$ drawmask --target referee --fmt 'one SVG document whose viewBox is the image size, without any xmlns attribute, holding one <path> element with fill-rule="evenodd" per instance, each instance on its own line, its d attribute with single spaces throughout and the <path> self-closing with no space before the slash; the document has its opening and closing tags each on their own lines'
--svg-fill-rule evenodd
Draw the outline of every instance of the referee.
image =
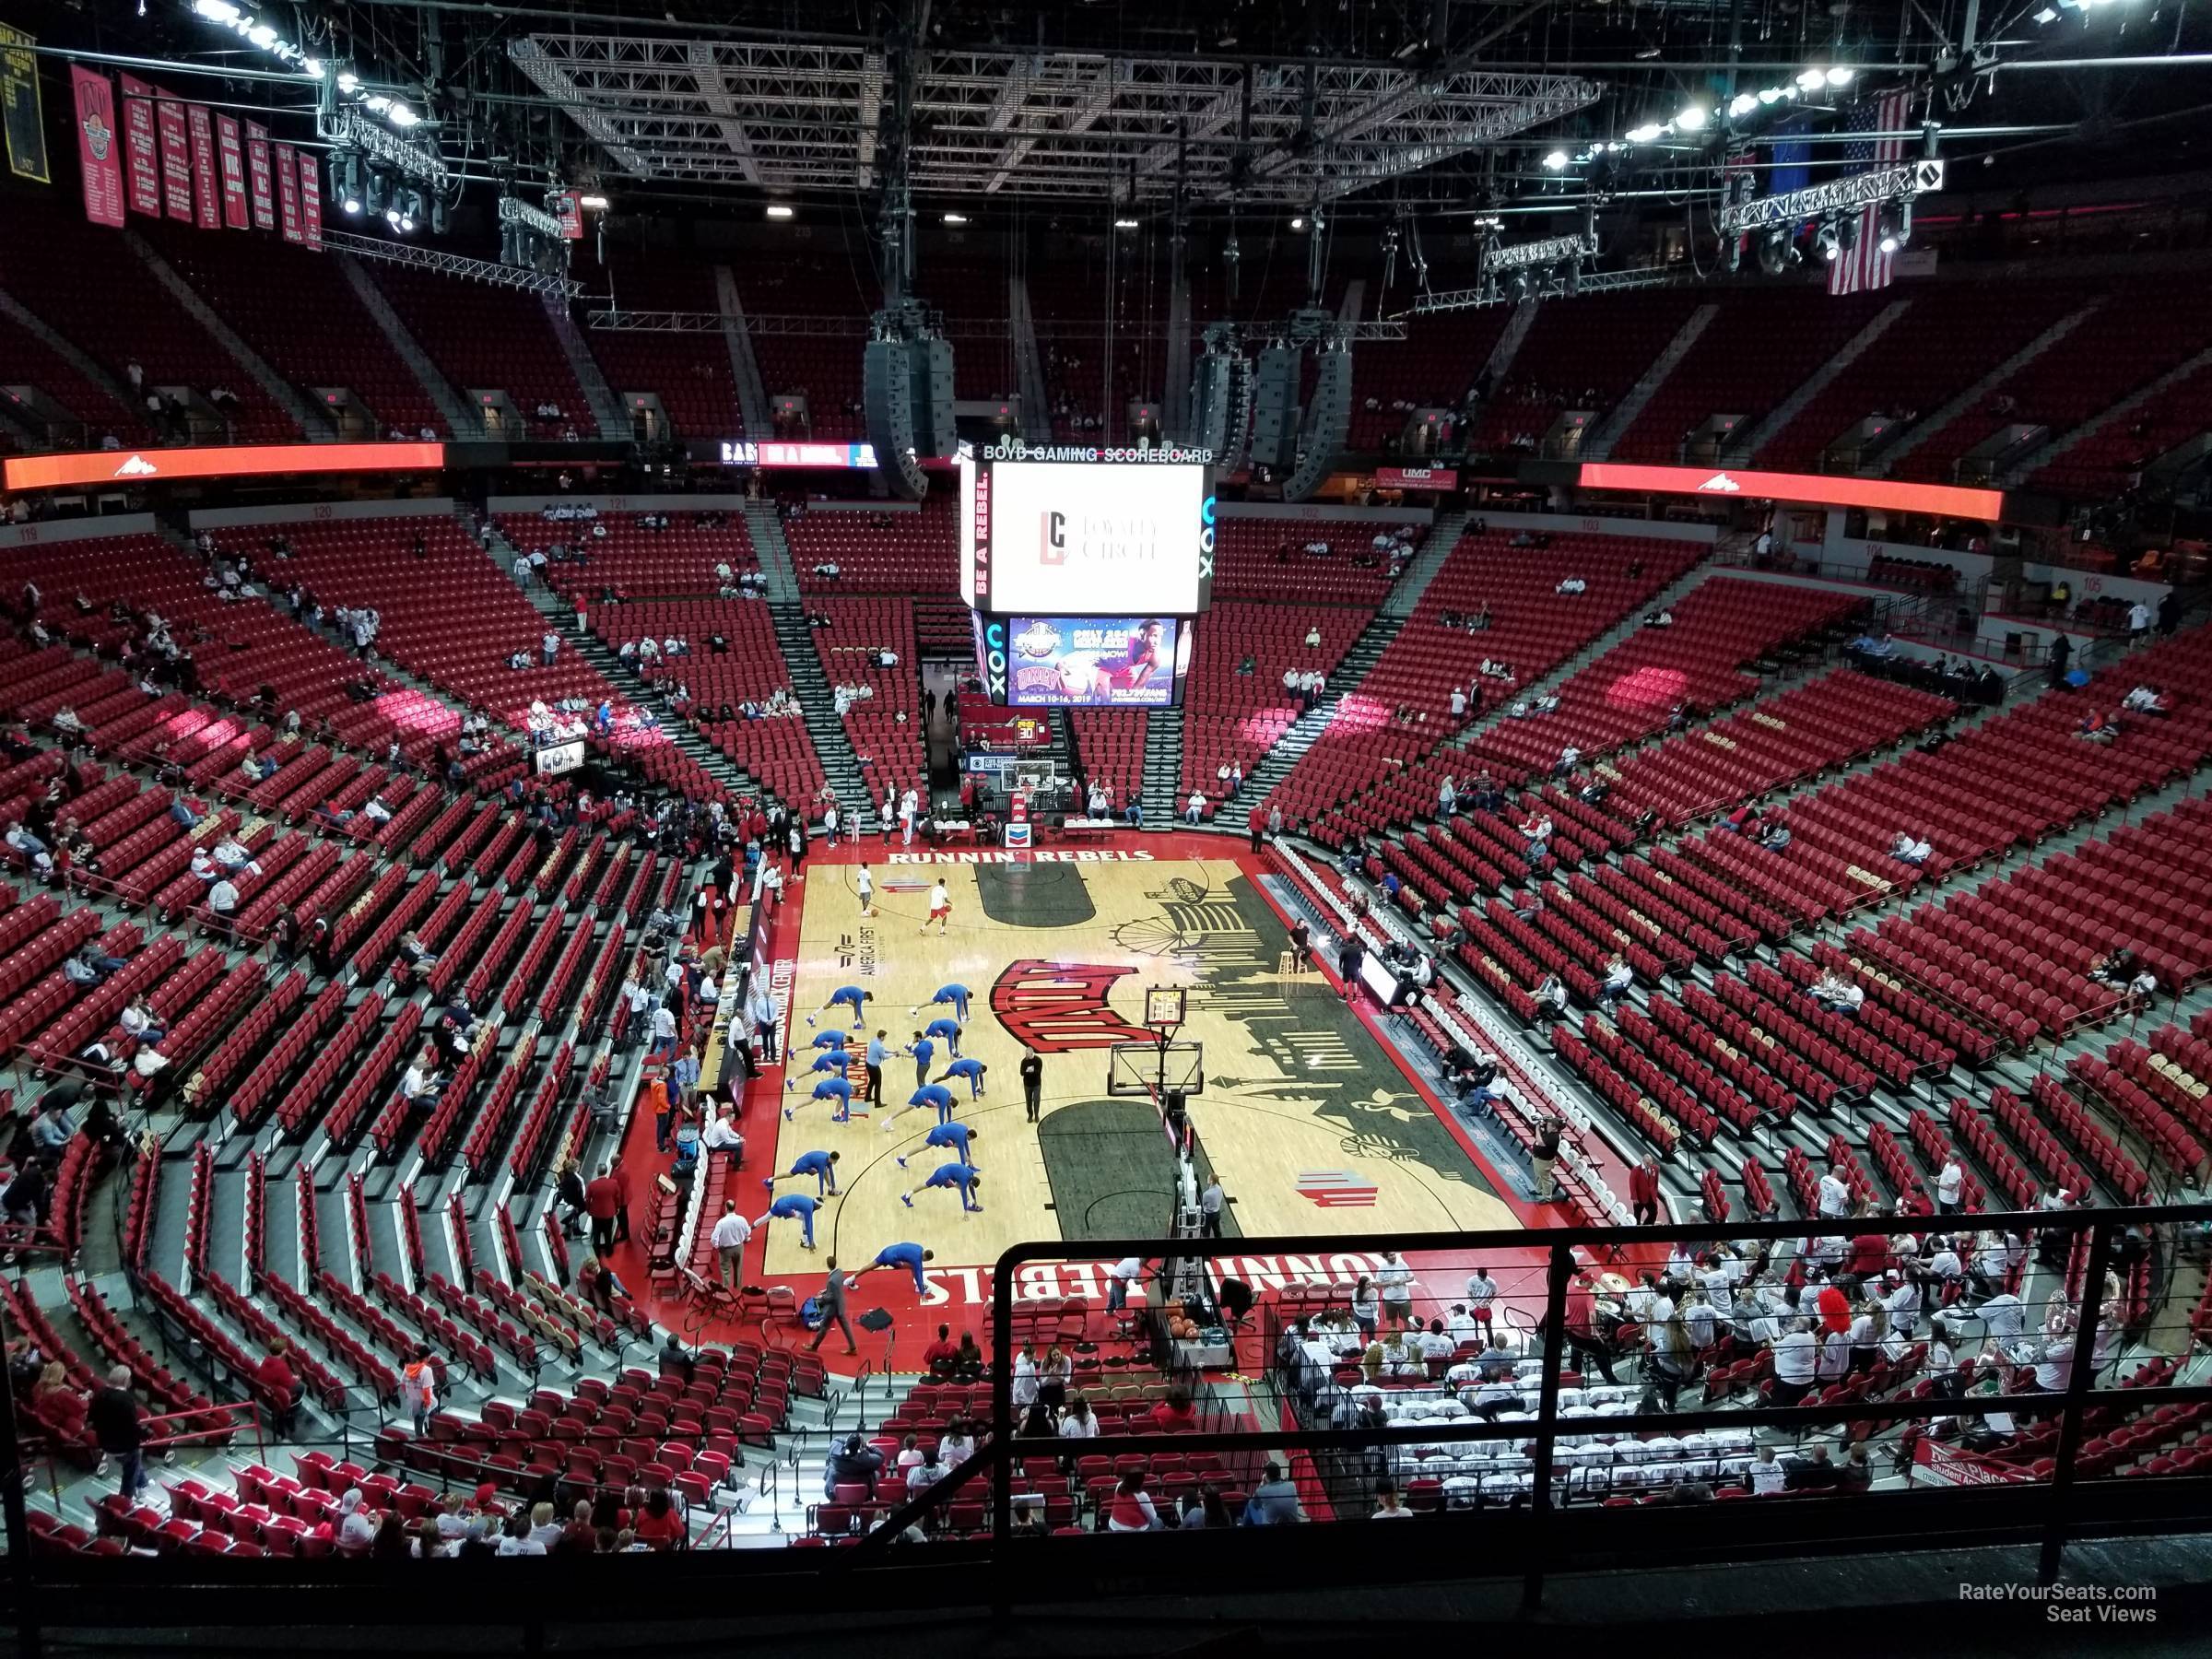
<svg viewBox="0 0 2212 1659">
<path fill-rule="evenodd" d="M 865 1053 L 866 1085 L 864 1100 L 879 1107 L 883 1104 L 882 1085 L 882 1068 L 890 1053 L 882 1030 L 878 1030 L 868 1044 Z"/>
<path fill-rule="evenodd" d="M 1027 1121 L 1034 1124 L 1040 1121 L 1042 1066 L 1041 1059 L 1033 1048 L 1028 1048 L 1018 1068 L 1024 1094 Z"/>
</svg>

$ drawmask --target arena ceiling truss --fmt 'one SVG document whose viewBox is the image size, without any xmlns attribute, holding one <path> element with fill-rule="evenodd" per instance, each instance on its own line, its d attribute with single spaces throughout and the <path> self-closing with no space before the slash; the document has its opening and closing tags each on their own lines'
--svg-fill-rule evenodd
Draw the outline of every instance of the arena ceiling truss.
<svg viewBox="0 0 2212 1659">
<path fill-rule="evenodd" d="M 1179 144 L 1186 153 L 1192 199 L 1308 204 L 1341 198 L 1570 115 L 1599 100 L 1604 86 L 1583 76 L 1452 65 L 1437 70 L 1315 63 L 1253 66 L 1194 58 L 953 50 L 930 52 L 920 76 L 911 179 L 915 192 L 1099 200 L 1164 199 L 1171 191 Z M 886 85 L 884 53 L 863 44 L 711 41 L 604 34 L 535 33 L 509 42 L 510 59 L 603 153 L 611 168 L 641 181 L 748 186 L 772 194 L 873 188 Z"/>
</svg>

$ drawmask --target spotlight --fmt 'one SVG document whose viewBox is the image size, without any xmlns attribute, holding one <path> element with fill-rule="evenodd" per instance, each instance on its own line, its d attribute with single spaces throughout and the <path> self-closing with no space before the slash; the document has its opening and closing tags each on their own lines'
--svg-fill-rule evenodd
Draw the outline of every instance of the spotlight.
<svg viewBox="0 0 2212 1659">
<path fill-rule="evenodd" d="M 1288 227 L 1294 231 L 1303 231 L 1306 227 L 1306 219 L 1301 216 L 1291 218 Z"/>
<path fill-rule="evenodd" d="M 1877 218 L 1878 246 L 1884 254 L 1894 253 L 1909 242 L 1911 235 L 1911 211 L 1909 204 L 1884 207 Z"/>
<path fill-rule="evenodd" d="M 606 211 L 610 206 L 609 199 L 603 194 L 586 194 L 579 197 L 579 206 L 583 209 L 594 211 Z"/>
<path fill-rule="evenodd" d="M 1824 79 L 1829 88 L 1840 88 L 1849 85 L 1853 77 L 1853 71 L 1847 67 L 1837 67 L 1827 70 Z"/>
<path fill-rule="evenodd" d="M 1817 245 L 1823 259 L 1831 263 L 1839 258 L 1841 251 L 1841 236 L 1836 222 L 1830 220 L 1822 223 L 1817 233 Z"/>
<path fill-rule="evenodd" d="M 1113 222 L 1113 228 L 1120 230 L 1132 230 L 1139 228 L 1139 221 L 1133 218 L 1123 217 L 1116 218 Z"/>
<path fill-rule="evenodd" d="M 794 209 L 790 206 L 782 204 L 771 204 L 765 209 L 766 217 L 771 219 L 779 220 L 789 220 L 794 217 Z"/>
<path fill-rule="evenodd" d="M 360 83 L 357 75 L 349 69 L 344 69 L 339 72 L 336 77 L 337 88 L 343 93 L 349 95 L 359 90 Z"/>
<path fill-rule="evenodd" d="M 1802 254 L 1795 242 L 1793 230 L 1778 227 L 1770 230 L 1759 238 L 1757 250 L 1758 261 L 1760 270 L 1769 276 L 1779 276 L 1801 262 Z"/>
<path fill-rule="evenodd" d="M 1809 92 L 1821 88 L 1826 81 L 1825 72 L 1818 68 L 1810 68 L 1795 76 L 1795 85 L 1799 89 Z"/>
<path fill-rule="evenodd" d="M 1510 289 L 1515 302 L 1530 299 L 1533 285 L 1530 275 L 1525 266 L 1514 271 L 1510 282 Z"/>
<path fill-rule="evenodd" d="M 371 216 L 384 212 L 389 201 L 391 183 L 387 174 L 380 168 L 371 168 L 369 172 L 367 192 L 365 198 L 367 210 Z"/>
<path fill-rule="evenodd" d="M 1650 143 L 1661 136 L 1664 130 L 1660 124 L 1647 123 L 1627 132 L 1624 136 L 1629 143 L 1641 145 Z"/>
<path fill-rule="evenodd" d="M 1681 131 L 1693 133 L 1702 129 L 1708 119 L 1708 112 L 1700 106 L 1692 104 L 1687 107 L 1676 117 L 1675 125 Z"/>
<path fill-rule="evenodd" d="M 392 125 L 402 130 L 409 129 L 420 124 L 421 118 L 406 104 L 394 101 L 387 112 L 387 118 Z"/>
<path fill-rule="evenodd" d="M 430 205 L 430 227 L 433 234 L 443 236 L 447 232 L 449 224 L 448 205 L 442 196 L 433 194 Z"/>
<path fill-rule="evenodd" d="M 388 226 L 395 230 L 403 228 L 403 216 L 396 206 L 385 208 L 383 217 Z"/>
<path fill-rule="evenodd" d="M 337 158 L 332 170 L 333 182 L 341 211 L 349 216 L 359 216 L 362 211 L 360 182 L 361 164 L 358 156 L 348 154 Z"/>
<path fill-rule="evenodd" d="M 203 18 L 221 24 L 230 24 L 238 20 L 241 14 L 239 6 L 228 0 L 195 0 L 194 10 Z"/>
<path fill-rule="evenodd" d="M 942 215 L 942 222 L 947 225 L 958 226 L 966 225 L 969 221 L 966 215 L 958 212 L 948 211 Z"/>
<path fill-rule="evenodd" d="M 1564 150 L 1555 149 L 1544 156 L 1541 160 L 1541 165 L 1545 170 L 1556 172 L 1563 171 L 1568 165 L 1570 158 Z"/>
<path fill-rule="evenodd" d="M 1753 94 L 1747 93 L 1738 95 L 1731 100 L 1727 108 L 1727 112 L 1732 119 L 1739 119 L 1756 111 L 1759 106 L 1759 96 Z"/>
</svg>

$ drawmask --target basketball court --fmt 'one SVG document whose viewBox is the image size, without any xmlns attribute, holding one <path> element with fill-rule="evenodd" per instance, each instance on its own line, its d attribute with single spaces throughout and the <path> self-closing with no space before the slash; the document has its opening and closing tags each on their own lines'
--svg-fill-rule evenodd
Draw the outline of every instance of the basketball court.
<svg viewBox="0 0 2212 1659">
<path fill-rule="evenodd" d="M 869 846 L 876 914 L 860 914 L 855 864 L 820 853 L 807 861 L 791 995 L 789 1103 L 796 1121 L 760 1112 L 757 1132 L 772 1135 L 772 1157 L 748 1156 L 748 1171 L 783 1171 L 806 1151 L 836 1151 L 840 1191 L 817 1218 L 818 1253 L 805 1252 L 795 1224 L 772 1222 L 762 1269 L 771 1282 L 805 1276 L 832 1251 L 845 1264 L 865 1263 L 885 1244 L 912 1240 L 933 1250 L 936 1275 L 983 1267 L 1020 1241 L 1167 1235 L 1173 1213 L 1176 1164 L 1152 1084 L 1185 1091 L 1200 1182 L 1216 1173 L 1232 1200 L 1224 1230 L 1233 1235 L 1512 1228 L 1521 1222 L 1428 1097 L 1319 972 L 1283 972 L 1288 929 L 1229 842 L 1210 841 L 1221 856 L 1172 857 L 1141 853 L 938 855 L 953 862 L 904 862 Z M 963 1212 L 957 1189 L 922 1190 L 921 1182 L 952 1154 L 924 1144 L 935 1112 L 863 1111 L 861 1051 L 878 1029 L 896 1048 L 952 1008 L 928 1000 L 948 983 L 971 993 L 959 1051 L 988 1066 L 982 1100 L 954 1076 L 955 1116 L 971 1127 L 980 1213 Z M 855 1106 L 849 1123 L 832 1122 L 832 1102 L 810 1100 L 814 1038 L 832 1027 L 849 1030 Z M 1148 992 L 1181 990 L 1183 1018 L 1163 1054 L 1147 1018 Z M 1027 1122 L 1018 1066 L 1028 1046 L 1044 1064 L 1040 1123 Z M 896 1053 L 885 1069 L 885 1102 L 902 1103 L 917 1086 L 915 1062 Z M 947 932 L 921 934 L 932 882 L 944 880 L 952 904 Z M 867 992 L 865 1023 L 827 999 L 847 984 Z M 928 1075 L 939 1079 L 949 1058 L 941 1042 Z M 812 1182 L 783 1181 L 778 1192 L 813 1191 Z"/>
</svg>

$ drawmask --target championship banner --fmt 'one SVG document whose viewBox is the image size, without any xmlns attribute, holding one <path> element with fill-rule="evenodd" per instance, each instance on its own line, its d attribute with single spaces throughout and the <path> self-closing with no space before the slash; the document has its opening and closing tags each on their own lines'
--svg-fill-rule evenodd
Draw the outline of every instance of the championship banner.
<svg viewBox="0 0 2212 1659">
<path fill-rule="evenodd" d="M 127 75 L 121 76 L 124 124 L 124 160 L 129 209 L 147 217 L 159 218 L 162 211 L 162 196 L 152 87 Z"/>
<path fill-rule="evenodd" d="M 244 124 L 249 193 L 254 229 L 267 230 L 275 228 L 276 218 L 270 136 L 267 128 L 248 120 Z"/>
<path fill-rule="evenodd" d="M 295 243 L 301 242 L 303 235 L 295 153 L 290 146 L 277 145 L 273 147 L 280 222 L 284 240 Z"/>
<path fill-rule="evenodd" d="M 200 229 L 219 229 L 222 223 L 213 113 L 206 105 L 194 104 L 186 106 L 193 172 L 196 224 Z"/>
<path fill-rule="evenodd" d="M 300 194 L 302 238 L 305 245 L 315 252 L 323 249 L 323 204 L 319 158 L 306 152 L 297 152 L 296 162 Z"/>
<path fill-rule="evenodd" d="M 240 120 L 226 114 L 217 114 L 216 124 L 224 223 L 228 229 L 245 229 L 250 226 L 243 141 Z"/>
<path fill-rule="evenodd" d="M 80 65 L 72 66 L 73 97 L 85 212 L 89 222 L 118 228 L 124 226 L 126 215 L 120 135 L 116 127 L 113 87 L 105 75 Z"/>
<path fill-rule="evenodd" d="M 564 192 L 548 196 L 547 206 L 559 222 L 562 238 L 568 241 L 580 241 L 583 236 L 583 228 L 579 193 Z"/>
<path fill-rule="evenodd" d="M 0 125 L 4 125 L 10 169 L 14 175 L 43 183 L 51 182 L 33 36 L 0 24 Z"/>
<path fill-rule="evenodd" d="M 194 222 L 188 118 L 181 102 L 157 94 L 156 113 L 160 153 L 164 205 L 168 218 L 189 224 Z"/>
</svg>

